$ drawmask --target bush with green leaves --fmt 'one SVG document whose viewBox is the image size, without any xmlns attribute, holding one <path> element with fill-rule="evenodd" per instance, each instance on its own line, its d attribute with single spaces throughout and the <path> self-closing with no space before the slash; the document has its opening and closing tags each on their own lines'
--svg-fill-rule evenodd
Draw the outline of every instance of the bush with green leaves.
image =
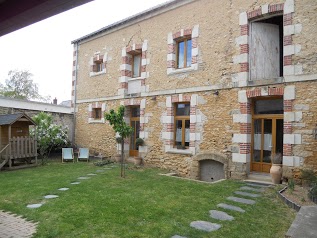
<svg viewBox="0 0 317 238">
<path fill-rule="evenodd" d="M 37 141 L 38 151 L 42 159 L 42 163 L 44 163 L 44 158 L 48 157 L 52 149 L 59 148 L 66 146 L 69 144 L 67 133 L 67 128 L 53 123 L 53 119 L 52 115 L 47 113 L 42 112 L 31 118 L 35 121 L 36 125 L 37 124 L 36 128 L 31 128 L 30 132 L 31 136 L 35 137 Z"/>
</svg>

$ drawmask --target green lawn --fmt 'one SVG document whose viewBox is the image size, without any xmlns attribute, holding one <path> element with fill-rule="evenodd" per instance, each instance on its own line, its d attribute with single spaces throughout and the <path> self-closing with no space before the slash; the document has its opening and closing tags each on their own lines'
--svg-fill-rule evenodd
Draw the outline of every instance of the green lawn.
<svg viewBox="0 0 317 238">
<path fill-rule="evenodd" d="M 156 169 L 127 169 L 125 179 L 119 177 L 119 168 L 112 169 L 94 176 L 88 180 L 82 180 L 80 185 L 69 185 L 79 177 L 92 173 L 101 168 L 89 163 L 68 163 L 62 164 L 53 162 L 46 166 L 16 171 L 0 172 L 0 210 L 8 211 L 22 215 L 28 219 L 39 222 L 38 230 L 35 237 L 103 237 L 112 238 L 151 237 L 168 238 L 176 234 L 189 237 L 227 237 L 262 237 L 283 237 L 295 216 L 294 212 L 287 207 L 277 198 L 273 189 L 266 192 L 263 197 L 257 198 L 255 205 L 241 205 L 226 201 L 225 197 L 230 196 L 244 183 L 235 181 L 226 181 L 214 184 L 202 183 L 157 175 L 163 171 Z M 209 210 L 216 209 L 217 203 L 226 203 L 239 206 L 246 210 L 244 214 L 237 212 L 229 212 L 236 220 L 219 222 L 209 217 Z M 189 223 L 195 220 L 202 220 L 220 223 L 224 226 L 220 230 L 210 233 L 199 231 L 189 227 Z M 46 194 L 58 194 L 60 198 L 47 200 L 41 208 L 35 209 L 26 208 L 27 204 L 41 202 Z M 68 191 L 57 191 L 62 187 L 70 187 Z"/>
</svg>

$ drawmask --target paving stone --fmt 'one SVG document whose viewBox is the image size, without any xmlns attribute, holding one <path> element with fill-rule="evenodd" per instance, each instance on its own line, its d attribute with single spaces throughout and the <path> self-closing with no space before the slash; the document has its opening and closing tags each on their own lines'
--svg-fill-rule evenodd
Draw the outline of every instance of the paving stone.
<svg viewBox="0 0 317 238">
<path fill-rule="evenodd" d="M 98 174 L 90 173 L 86 175 L 90 176 L 94 176 Z"/>
<path fill-rule="evenodd" d="M 31 208 L 32 209 L 41 207 L 43 204 L 30 204 L 26 206 L 28 207 L 26 208 Z"/>
<path fill-rule="evenodd" d="M 188 237 L 181 236 L 179 235 L 175 235 L 170 238 L 186 238 Z"/>
<path fill-rule="evenodd" d="M 245 185 L 250 186 L 263 188 L 267 188 L 271 185 L 258 184 L 252 183 L 248 183 Z"/>
<path fill-rule="evenodd" d="M 231 216 L 225 212 L 216 210 L 210 210 L 209 213 L 210 213 L 210 217 L 211 217 L 218 220 L 226 220 L 231 221 L 235 219 L 233 218 L 235 217 Z"/>
<path fill-rule="evenodd" d="M 70 189 L 68 188 L 60 188 L 57 190 L 62 191 L 66 191 Z"/>
<path fill-rule="evenodd" d="M 73 182 L 70 184 L 75 185 L 77 185 L 81 183 L 79 182 Z"/>
<path fill-rule="evenodd" d="M 110 168 L 108 167 L 104 169 L 111 170 L 113 168 L 117 168 L 115 167 Z"/>
<path fill-rule="evenodd" d="M 222 203 L 221 203 L 217 205 L 217 207 L 229 210 L 231 210 L 244 213 L 245 211 L 245 210 L 237 206 L 230 205 Z"/>
<path fill-rule="evenodd" d="M 190 223 L 190 226 L 196 229 L 205 231 L 209 232 L 217 230 L 221 228 L 221 225 L 216 223 L 213 223 L 205 221 L 194 221 Z"/>
<path fill-rule="evenodd" d="M 240 195 L 254 198 L 261 197 L 261 195 L 259 194 L 250 193 L 246 192 L 238 191 L 233 192 L 238 195 Z"/>
<path fill-rule="evenodd" d="M 231 197 L 227 197 L 227 201 L 228 200 L 240 203 L 251 205 L 256 203 L 254 200 L 241 198 L 237 197 L 235 197 L 229 196 Z"/>
<path fill-rule="evenodd" d="M 257 188 L 245 186 L 242 186 L 241 188 L 240 186 L 240 190 L 252 191 L 257 192 L 264 192 L 264 188 Z"/>
<path fill-rule="evenodd" d="M 92 177 L 88 177 L 82 176 L 83 177 L 79 177 L 78 179 L 83 180 L 90 179 Z"/>
<path fill-rule="evenodd" d="M 106 171 L 104 170 L 96 170 L 97 173 L 100 173 Z"/>
<path fill-rule="evenodd" d="M 46 199 L 50 199 L 57 198 L 60 196 L 56 195 L 47 195 L 43 197 Z"/>
</svg>

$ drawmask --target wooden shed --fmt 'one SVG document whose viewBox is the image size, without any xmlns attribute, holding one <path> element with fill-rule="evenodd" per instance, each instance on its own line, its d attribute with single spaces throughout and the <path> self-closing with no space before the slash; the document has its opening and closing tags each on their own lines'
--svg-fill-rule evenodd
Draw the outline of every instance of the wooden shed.
<svg viewBox="0 0 317 238">
<path fill-rule="evenodd" d="M 37 144 L 35 138 L 30 137 L 30 126 L 36 126 L 36 124 L 30 117 L 23 113 L 18 113 L 16 114 L 12 114 L 0 115 L 0 169 L 8 163 L 9 169 L 14 165 L 15 161 L 23 161 L 25 165 L 25 163 L 31 164 L 32 159 L 35 159 L 35 164 L 37 164 Z"/>
</svg>

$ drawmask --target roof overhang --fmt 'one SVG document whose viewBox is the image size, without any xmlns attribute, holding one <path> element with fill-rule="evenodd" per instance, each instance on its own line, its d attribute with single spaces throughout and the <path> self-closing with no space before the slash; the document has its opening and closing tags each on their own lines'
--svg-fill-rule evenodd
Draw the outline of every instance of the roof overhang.
<svg viewBox="0 0 317 238">
<path fill-rule="evenodd" d="M 73 8 L 92 1 L 93 0 L 0 0 L 0 36 L 7 34 L 32 24 Z"/>
</svg>

